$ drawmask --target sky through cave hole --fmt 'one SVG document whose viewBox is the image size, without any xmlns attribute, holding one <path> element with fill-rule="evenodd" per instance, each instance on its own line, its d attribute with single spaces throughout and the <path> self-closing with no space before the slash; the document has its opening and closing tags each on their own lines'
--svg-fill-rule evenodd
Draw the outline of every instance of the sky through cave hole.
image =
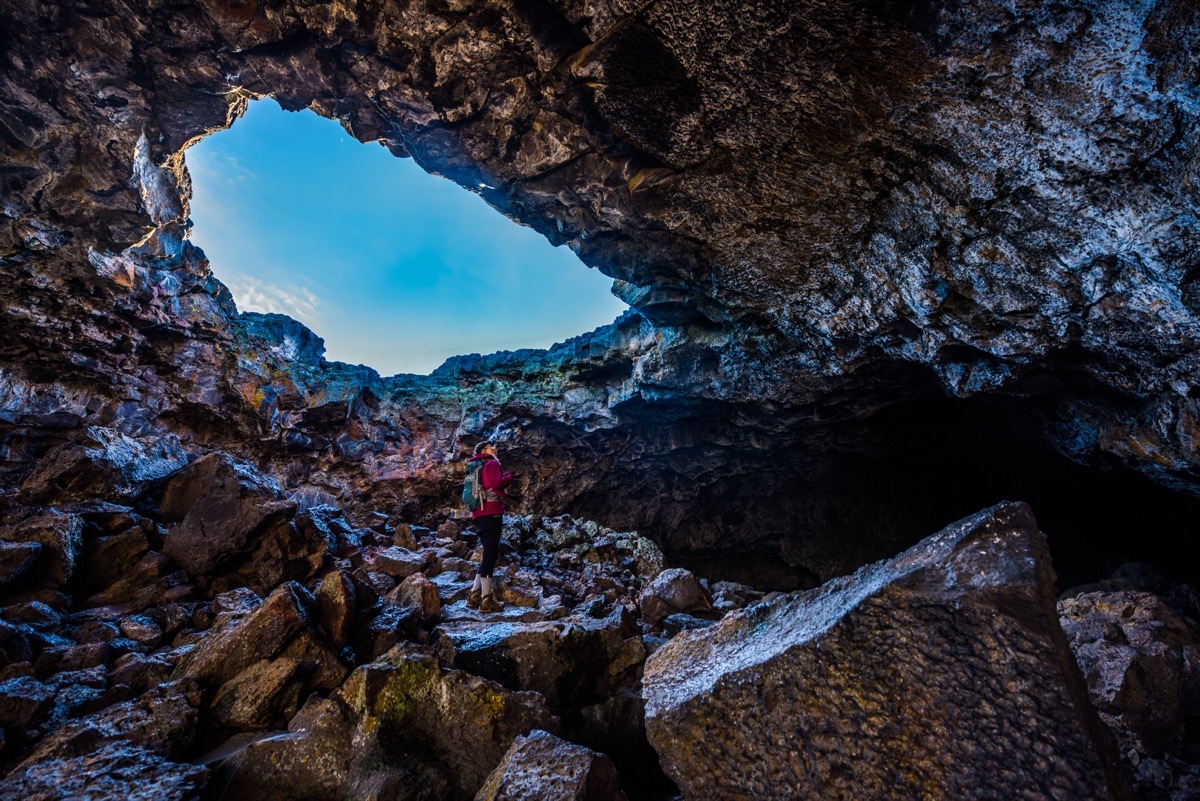
<svg viewBox="0 0 1200 801">
<path fill-rule="evenodd" d="M 215 274 L 231 289 L 240 311 L 279 312 L 301 321 L 325 340 L 328 359 L 369 365 L 383 374 L 430 372 L 449 356 L 533 347 L 542 348 L 613 321 L 627 306 L 610 294 L 611 279 L 583 265 L 568 247 L 553 247 L 543 236 L 504 217 L 477 196 L 450 181 L 427 174 L 410 159 L 396 158 L 380 145 L 358 143 L 336 123 L 309 111 L 290 113 L 271 100 L 255 101 L 231 128 L 206 137 L 185 152 L 193 183 L 191 240 L 205 250 Z"/>
</svg>

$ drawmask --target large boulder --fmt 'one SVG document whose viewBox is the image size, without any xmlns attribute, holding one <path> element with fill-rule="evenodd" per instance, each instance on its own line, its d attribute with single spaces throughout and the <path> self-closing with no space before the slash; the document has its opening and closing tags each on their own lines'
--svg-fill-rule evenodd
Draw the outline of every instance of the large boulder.
<svg viewBox="0 0 1200 801">
<path fill-rule="evenodd" d="M 258 801 L 320 801 L 343 798 L 340 791 L 348 776 L 353 752 L 352 736 L 354 721 L 348 708 L 337 700 L 312 697 L 289 723 L 287 732 L 255 740 L 227 757 L 215 769 L 215 784 L 224 788 L 226 798 L 252 798 Z"/>
<path fill-rule="evenodd" d="M 1087 592 L 1058 602 L 1062 625 L 1084 675 L 1091 698 L 1100 715 L 1116 736 L 1122 757 L 1132 769 L 1140 797 L 1153 797 L 1151 788 L 1185 784 L 1194 792 L 1200 792 L 1200 771 L 1195 764 L 1198 756 L 1194 742 L 1188 749 L 1187 730 L 1200 715 L 1200 637 L 1196 625 L 1174 611 L 1158 597 L 1145 591 Z"/>
<path fill-rule="evenodd" d="M 616 769 L 609 757 L 584 747 L 567 742 L 547 732 L 538 730 L 516 739 L 500 764 L 491 774 L 483 787 L 476 796 L 476 801 L 604 801 L 625 801 Z"/>
<path fill-rule="evenodd" d="M 1003 503 L 949 526 L 904 553 L 807 592 L 792 594 L 726 616 L 716 627 L 681 634 L 649 657 L 644 678 L 648 734 L 668 774 L 691 798 L 950 798 L 1077 799 L 1126 798 L 1128 790 L 1111 742 L 1096 715 L 1054 610 L 1054 577 L 1045 540 L 1025 504 Z"/>
<path fill-rule="evenodd" d="M 433 656 L 402 644 L 380 659 L 356 670 L 334 696 L 351 710 L 357 722 L 353 741 L 357 749 L 347 784 L 361 789 L 378 788 L 402 799 L 426 797 L 422 783 L 445 784 L 445 798 L 469 799 L 475 795 L 517 737 L 537 729 L 557 731 L 557 722 L 538 693 L 510 691 L 493 682 L 455 670 L 442 670 Z"/>
<path fill-rule="evenodd" d="M 548 622 L 483 622 L 461 621 L 436 628 L 438 653 L 444 663 L 497 682 L 512 690 L 530 690 L 542 693 L 554 710 L 592 703 L 615 684 L 621 673 L 639 663 L 644 656 L 642 642 L 619 608 L 605 618 L 574 616 Z"/>
<path fill-rule="evenodd" d="M 169 436 L 146 441 L 132 438 L 112 429 L 90 425 L 81 440 L 60 445 L 47 452 L 21 487 L 21 497 L 31 503 L 59 503 L 99 499 L 106 501 L 121 502 L 135 499 L 187 464 L 187 457 L 177 437 Z"/>
<path fill-rule="evenodd" d="M 194 679 L 205 686 L 221 686 L 262 659 L 267 659 L 278 653 L 291 638 L 308 624 L 308 609 L 311 604 L 310 596 L 300 585 L 290 582 L 281 586 L 251 612 L 242 617 L 234 616 L 213 626 L 213 631 L 183 659 L 173 677 Z"/>
<path fill-rule="evenodd" d="M 346 646 L 350 639 L 355 621 L 356 601 L 355 587 L 348 571 L 342 570 L 333 570 L 322 579 L 315 593 L 318 623 L 320 628 L 335 647 L 341 648 Z"/>
<path fill-rule="evenodd" d="M 648 623 L 656 624 L 672 614 L 695 612 L 707 612 L 713 609 L 711 597 L 691 572 L 683 568 L 672 568 L 663 571 L 656 576 L 643 591 L 640 600 L 642 615 Z"/>
<path fill-rule="evenodd" d="M 195 576 L 204 575 L 233 556 L 251 549 L 254 544 L 254 535 L 267 523 L 288 515 L 295 510 L 295 503 L 284 498 L 278 486 L 254 469 L 222 453 L 210 453 L 193 462 L 174 476 L 167 485 L 161 504 L 162 519 L 172 523 L 162 550 Z"/>
<path fill-rule="evenodd" d="M 298 669 L 297 660 L 285 658 L 260 660 L 220 687 L 213 698 L 212 711 L 217 721 L 226 727 L 249 730 L 268 728 L 287 720 L 296 710 L 301 683 L 292 680 Z"/>
<path fill-rule="evenodd" d="M 13 526 L 0 527 L 0 540 L 15 543 L 38 543 L 41 547 L 43 568 L 52 580 L 61 585 L 67 584 L 75 573 L 82 549 L 83 529 L 83 520 L 79 515 L 62 513 L 53 510 L 28 518 Z"/>
<path fill-rule="evenodd" d="M 538 694 L 508 691 L 494 683 L 458 671 L 441 669 L 433 657 L 410 646 L 399 646 L 378 660 L 356 670 L 339 690 L 326 699 L 312 697 L 290 721 L 287 733 L 262 738 L 236 750 L 215 767 L 217 784 L 225 788 L 226 797 L 255 798 L 264 801 L 321 801 L 348 798 L 391 798 L 400 801 L 434 798 L 471 799 L 517 738 L 537 729 L 555 729 L 557 723 Z"/>
</svg>

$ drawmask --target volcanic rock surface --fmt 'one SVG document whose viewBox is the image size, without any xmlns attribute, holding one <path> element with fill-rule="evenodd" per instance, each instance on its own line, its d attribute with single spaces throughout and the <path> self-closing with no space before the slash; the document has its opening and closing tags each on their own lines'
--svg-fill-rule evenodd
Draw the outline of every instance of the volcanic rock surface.
<svg viewBox="0 0 1200 801">
<path fill-rule="evenodd" d="M 1168 521 L 1197 510 L 1197 475 L 1196 97 L 1197 11 L 1187 2 L 893 4 L 889 2 L 563 2 L 247 4 L 89 0 L 77 4 L 9 3 L 2 10 L 4 78 L 0 85 L 0 326 L 0 478 L 38 497 L 81 456 L 91 465 L 61 489 L 80 495 L 96 475 L 119 477 L 104 499 L 117 501 L 177 458 L 220 449 L 258 464 L 297 500 L 385 508 L 433 524 L 452 493 L 455 462 L 479 436 L 505 435 L 529 508 L 565 509 L 646 533 L 697 569 L 787 590 L 886 556 L 949 520 L 1009 495 L 1031 500 L 1065 560 L 1085 531 L 1105 530 L 1105 546 L 1070 568 L 1091 579 L 1132 558 L 1176 563 L 1197 557 Z M 285 317 L 238 313 L 189 234 L 186 145 L 231 123 L 251 98 L 266 96 L 340 120 L 349 133 L 451 178 L 609 275 L 635 310 L 611 326 L 545 351 L 452 359 L 431 376 L 380 377 L 367 368 L 324 362 L 320 338 Z M 1164 509 L 1162 534 L 1129 543 L 1120 524 L 1147 506 Z M 1066 511 L 1129 499 L 1082 522 Z M 1108 478 L 1073 463 L 1118 470 Z"/>
<path fill-rule="evenodd" d="M 796 798 L 999 797 L 1028 799 L 1125 798 L 1127 791 L 1110 738 L 1095 715 L 1054 609 L 1054 579 L 1044 538 L 1025 505 L 1005 503 L 958 522 L 898 556 L 821 587 L 733 613 L 709 630 L 681 634 L 648 658 L 644 677 L 648 734 L 667 772 L 689 798 Z"/>
<path fill-rule="evenodd" d="M 521 734 L 547 728 L 611 754 L 623 774 L 649 763 L 638 681 L 644 657 L 683 630 L 730 631 L 720 615 L 766 599 L 751 615 L 798 605 L 763 592 L 807 587 L 897 552 L 946 522 L 1009 496 L 1028 499 L 1044 524 L 1064 586 L 1100 578 L 1125 561 L 1153 561 L 1194 579 L 1200 546 L 1187 527 L 1200 509 L 1200 218 L 1197 214 L 1200 10 L 1184 0 L 903 4 L 880 0 L 577 2 L 538 0 L 229 3 L 221 0 L 32 2 L 0 6 L 0 707 L 5 794 L 51 796 L 94 774 L 122 793 L 188 798 L 208 776 L 261 797 L 475 793 Z M 265 96 L 339 120 L 349 134 L 447 176 L 604 272 L 633 310 L 610 325 L 542 351 L 458 356 L 427 376 L 382 377 L 369 368 L 325 361 L 322 339 L 288 317 L 240 312 L 189 235 L 187 145 L 232 123 L 250 100 Z M 498 440 L 524 517 L 508 521 L 500 616 L 485 618 L 464 605 L 477 544 L 452 521 L 462 458 L 480 438 Z M 398 754 L 386 733 L 447 713 L 432 701 L 439 692 L 506 714 L 489 732 L 463 730 L 477 751 Z M 1138 748 L 1158 736 L 1124 695 L 1092 692 L 1110 724 Z M 1086 736 L 1061 764 L 1064 784 L 1087 794 L 1106 781 Z M 1086 672 L 1108 687 L 1125 646 L 1106 624 L 1104 649 L 1076 648 Z M 680 593 L 642 593 L 665 567 L 688 570 L 700 592 Z M 1185 769 L 1138 784 L 1187 793 Z M 1045 606 L 1046 576 L 1035 591 L 1018 581 L 1024 609 Z M 1031 716 L 1030 730 L 1078 731 L 1054 716 Z M 1008 629 L 1029 622 L 983 603 Z M 1049 660 L 1018 664 L 1027 681 Z M 1051 615 L 1033 640 L 1055 640 Z M 541 516 L 560 510 L 599 522 Z M 644 616 L 642 597 L 665 604 Z"/>
</svg>

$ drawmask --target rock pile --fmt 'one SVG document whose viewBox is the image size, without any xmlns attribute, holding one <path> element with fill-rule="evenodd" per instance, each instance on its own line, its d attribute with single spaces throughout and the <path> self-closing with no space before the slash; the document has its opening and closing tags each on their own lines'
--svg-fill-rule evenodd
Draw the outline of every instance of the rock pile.
<svg viewBox="0 0 1200 801">
<path fill-rule="evenodd" d="M 381 513 L 353 520 L 333 506 L 300 506 L 251 465 L 215 451 L 121 492 L 124 505 L 91 496 L 79 482 L 53 506 L 11 506 L 0 528 L 5 583 L 0 588 L 0 797 L 186 799 L 221 788 L 225 798 L 661 799 L 682 790 L 688 798 L 776 797 L 1007 793 L 1009 797 L 1125 797 L 1124 773 L 1088 694 L 1115 735 L 1144 799 L 1183 799 L 1196 788 L 1192 771 L 1200 647 L 1194 625 L 1146 593 L 1084 593 L 1060 604 L 1073 654 L 1054 614 L 1051 571 L 1043 537 L 1023 505 L 1003 504 L 960 522 L 896 557 L 807 592 L 768 593 L 665 566 L 661 550 L 646 538 L 568 517 L 507 516 L 495 576 L 504 609 L 487 615 L 465 605 L 481 549 L 474 531 L 452 518 L 433 530 Z M 68 451 L 84 477 L 115 463 L 98 449 Z"/>
<path fill-rule="evenodd" d="M 664 584 L 662 552 L 647 539 L 570 518 L 507 518 L 496 576 L 504 610 L 486 615 L 464 604 L 481 553 L 475 533 L 452 520 L 434 531 L 379 514 L 355 524 L 334 506 L 299 507 L 251 465 L 215 451 L 138 484 L 126 480 L 117 496 L 129 506 L 96 499 L 98 485 L 74 482 L 65 496 L 48 480 L 27 497 L 56 500 L 55 506 L 17 506 L 0 527 L 4 572 L 0 611 L 0 721 L 4 734 L 0 757 L 9 765 L 0 796 L 68 797 L 83 774 L 131 797 L 188 798 L 213 777 L 238 798 L 473 797 L 504 761 L 488 792 L 500 799 L 549 781 L 560 795 L 577 786 L 588 798 L 622 798 L 616 772 L 609 758 L 551 736 L 581 737 L 626 726 L 630 706 L 611 701 L 636 695 L 649 634 L 661 632 L 655 615 L 643 621 L 639 603 L 650 587 L 701 586 L 687 571 L 670 571 Z M 80 476 L 117 475 L 108 451 L 67 449 L 50 455 L 46 475 L 68 455 Z M 539 777 L 529 764 L 544 752 L 561 756 L 577 773 Z"/>
</svg>

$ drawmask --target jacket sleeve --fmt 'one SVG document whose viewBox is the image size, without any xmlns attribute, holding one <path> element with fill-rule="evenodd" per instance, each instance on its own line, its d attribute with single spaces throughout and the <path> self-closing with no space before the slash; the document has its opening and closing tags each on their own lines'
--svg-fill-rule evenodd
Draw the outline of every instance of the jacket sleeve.
<svg viewBox="0 0 1200 801">
<path fill-rule="evenodd" d="M 504 472 L 500 478 L 498 488 L 503 489 L 507 488 L 513 479 L 513 474 L 510 472 Z"/>
</svg>

